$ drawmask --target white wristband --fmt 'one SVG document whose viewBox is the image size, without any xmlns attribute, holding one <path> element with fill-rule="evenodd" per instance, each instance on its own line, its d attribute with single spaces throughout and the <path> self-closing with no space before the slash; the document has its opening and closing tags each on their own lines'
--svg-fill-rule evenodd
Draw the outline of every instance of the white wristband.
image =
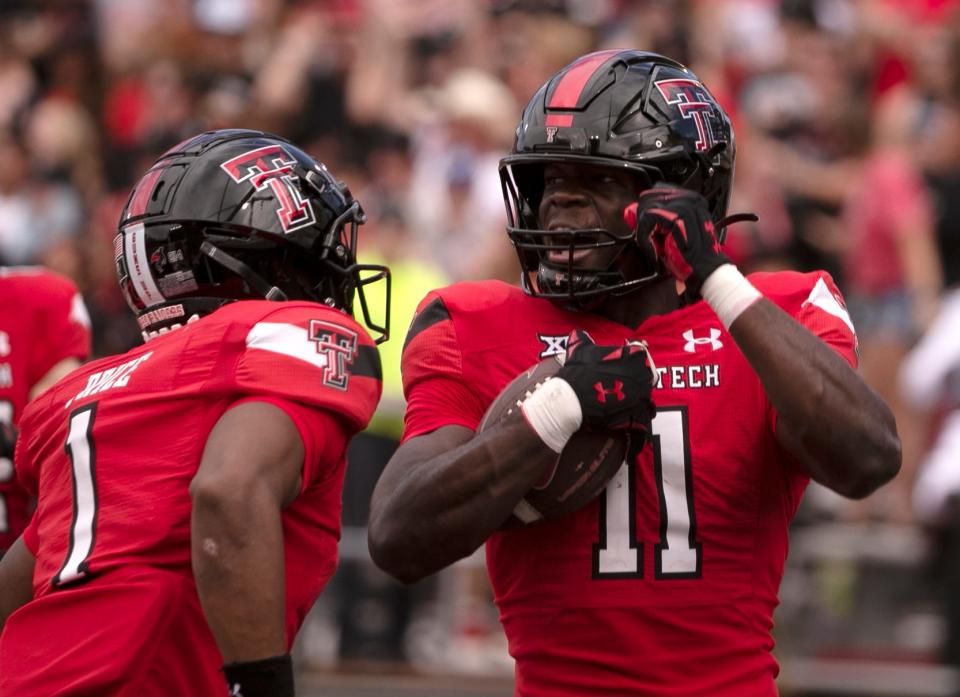
<svg viewBox="0 0 960 697">
<path fill-rule="evenodd" d="M 724 264 L 711 273 L 702 285 L 701 294 L 703 298 L 715 312 L 725 328 L 729 329 L 733 322 L 762 295 L 742 274 L 733 264 Z"/>
<path fill-rule="evenodd" d="M 570 438 L 582 425 L 582 410 L 575 392 L 568 382 L 560 378 L 553 377 L 547 379 L 543 384 L 520 404 L 521 411 L 530 426 L 546 445 L 557 453 L 561 452 Z"/>
</svg>

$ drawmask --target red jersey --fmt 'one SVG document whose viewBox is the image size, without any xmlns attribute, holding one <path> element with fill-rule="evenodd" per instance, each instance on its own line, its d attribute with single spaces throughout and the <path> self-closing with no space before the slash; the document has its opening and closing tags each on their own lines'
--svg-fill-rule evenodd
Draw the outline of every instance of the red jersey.
<svg viewBox="0 0 960 697">
<path fill-rule="evenodd" d="M 81 297 L 73 283 L 64 277 L 39 267 L 0 267 L 0 422 L 18 425 L 32 388 L 56 365 L 67 358 L 86 360 L 90 352 L 90 321 Z M 15 480 L 12 460 L 0 458 L 0 554 L 10 547 L 26 526 L 29 519 L 29 497 Z"/>
<path fill-rule="evenodd" d="M 363 329 L 344 313 L 311 302 L 235 302 L 202 319 L 154 339 L 128 353 L 87 364 L 32 403 L 25 412 L 16 458 L 17 473 L 28 489 L 39 496 L 37 511 L 23 538 L 35 557 L 34 599 L 11 616 L 0 641 L 0 694 L 53 695 L 68 685 L 86 695 L 213 695 L 224 691 L 220 654 L 203 619 L 191 573 L 189 485 L 198 469 L 209 432 L 227 409 L 241 401 L 266 401 L 286 411 L 298 429 L 305 449 L 301 492 L 283 512 L 287 639 L 289 647 L 302 621 L 336 567 L 346 443 L 370 420 L 380 395 L 380 363 L 375 346 Z"/>
<path fill-rule="evenodd" d="M 487 541 L 487 566 L 512 656 L 516 659 L 516 695 L 531 697 L 589 694 L 764 697 L 775 695 L 778 666 L 772 654 L 772 618 L 787 551 L 787 530 L 808 480 L 774 438 L 775 414 L 754 370 L 708 305 L 698 302 L 665 315 L 651 317 L 635 330 L 594 315 L 567 311 L 500 282 L 463 283 L 427 295 L 410 329 L 403 359 L 407 406 L 405 440 L 451 424 L 475 429 L 489 404 L 514 376 L 543 358 L 564 351 L 565 338 L 574 327 L 587 330 L 598 344 L 618 344 L 627 339 L 645 339 L 660 376 L 652 396 L 657 407 L 651 442 L 634 463 L 625 463 L 600 497 L 571 516 L 523 529 L 496 533 Z M 827 274 L 776 273 L 749 277 L 764 294 L 855 365 L 855 336 L 838 291 Z"/>
</svg>

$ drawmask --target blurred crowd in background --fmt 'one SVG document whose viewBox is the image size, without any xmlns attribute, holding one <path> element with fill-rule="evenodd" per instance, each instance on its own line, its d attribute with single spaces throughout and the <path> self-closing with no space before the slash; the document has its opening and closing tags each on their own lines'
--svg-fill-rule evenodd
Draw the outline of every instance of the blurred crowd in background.
<svg viewBox="0 0 960 697">
<path fill-rule="evenodd" d="M 0 0 L 0 265 L 43 264 L 74 279 L 92 311 L 96 355 L 124 351 L 140 339 L 113 279 L 112 241 L 118 216 L 132 183 L 166 149 L 198 131 L 227 127 L 256 128 L 289 137 L 343 178 L 367 210 L 360 258 L 392 265 L 396 285 L 392 340 L 384 347 L 385 393 L 378 419 L 356 448 L 346 494 L 346 524 L 362 530 L 370 488 L 399 436 L 403 407 L 398 354 L 415 305 L 427 290 L 456 280 L 497 277 L 514 283 L 520 273 L 506 236 L 497 162 L 510 148 L 521 107 L 546 77 L 582 53 L 601 48 L 631 47 L 662 52 L 691 66 L 733 117 L 739 145 L 732 212 L 756 211 L 761 221 L 735 225 L 726 249 L 745 271 L 786 268 L 830 270 L 844 293 L 859 334 L 862 373 L 895 410 L 905 456 L 903 473 L 894 484 L 857 506 L 812 490 L 796 526 L 836 523 L 848 531 L 895 530 L 899 536 L 880 536 L 878 558 L 908 570 L 907 596 L 878 592 L 884 603 L 915 609 L 905 631 L 885 646 L 924 661 L 960 652 L 954 629 L 960 600 L 939 591 L 960 578 L 960 523 L 951 494 L 960 488 L 960 273 L 960 2 L 953 0 L 63 0 Z M 456 634 L 498 633 L 492 609 L 458 602 L 461 596 L 484 600 L 484 585 L 470 563 L 465 573 L 450 572 L 439 588 L 404 590 L 380 578 L 363 562 L 364 546 L 356 544 L 341 568 L 340 596 L 330 618 L 343 657 L 407 661 L 421 597 L 446 599 L 441 625 Z M 821 599 L 784 585 L 784 616 L 805 603 L 818 603 L 851 620 L 865 573 L 811 552 Z M 862 556 L 868 538 L 854 536 L 853 549 Z M 806 560 L 802 538 L 794 571 Z"/>
</svg>

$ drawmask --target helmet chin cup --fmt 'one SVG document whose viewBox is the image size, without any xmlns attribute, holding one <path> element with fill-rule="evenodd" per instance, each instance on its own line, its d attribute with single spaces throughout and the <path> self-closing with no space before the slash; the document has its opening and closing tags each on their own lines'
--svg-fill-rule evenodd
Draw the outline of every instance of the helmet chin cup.
<svg viewBox="0 0 960 697">
<path fill-rule="evenodd" d="M 648 254 L 629 239 L 617 241 L 618 251 L 605 268 L 577 268 L 572 261 L 565 264 L 552 262 L 546 258 L 546 253 L 541 249 L 535 269 L 526 269 L 522 277 L 522 287 L 530 295 L 547 299 L 578 309 L 591 309 L 609 298 L 623 296 L 640 289 L 661 278 L 664 274 L 657 261 L 655 254 Z M 569 231 L 574 237 L 579 233 L 594 236 L 597 230 Z M 557 245 L 554 249 L 568 251 L 570 246 Z"/>
</svg>

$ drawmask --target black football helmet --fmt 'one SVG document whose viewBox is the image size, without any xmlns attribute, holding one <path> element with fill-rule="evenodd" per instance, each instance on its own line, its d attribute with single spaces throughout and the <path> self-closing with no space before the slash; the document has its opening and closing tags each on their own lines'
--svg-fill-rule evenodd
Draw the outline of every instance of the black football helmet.
<svg viewBox="0 0 960 697">
<path fill-rule="evenodd" d="M 251 299 L 315 301 L 352 313 L 355 294 L 360 301 L 364 321 L 382 343 L 389 335 L 390 276 L 387 267 L 356 263 L 357 231 L 366 216 L 345 185 L 335 180 L 327 169 L 285 139 L 257 131 L 230 129 L 204 133 L 187 140 L 165 153 L 134 187 L 121 214 L 114 249 L 119 284 L 146 337 L 208 313 L 231 301 Z M 383 280 L 387 314 L 380 325 L 372 323 L 363 288 Z"/>
<path fill-rule="evenodd" d="M 733 220 L 725 218 L 734 174 L 735 144 L 730 119 L 700 80 L 682 64 L 657 54 L 633 50 L 605 50 L 585 55 L 556 73 L 539 89 L 527 105 L 518 126 L 512 154 L 500 160 L 500 174 L 508 219 L 507 232 L 518 254 L 523 271 L 522 286 L 528 293 L 580 306 L 592 304 L 612 293 L 622 294 L 650 283 L 664 273 L 651 253 L 644 255 L 646 268 L 638 276 L 628 278 L 616 268 L 617 254 L 607 268 L 587 269 L 573 267 L 573 250 L 636 244 L 632 230 L 544 230 L 537 216 L 544 189 L 543 168 L 550 163 L 580 163 L 626 169 L 636 177 L 638 193 L 660 181 L 696 191 L 705 197 L 718 230 Z M 552 264 L 545 258 L 550 250 L 569 250 L 568 263 Z"/>
</svg>

